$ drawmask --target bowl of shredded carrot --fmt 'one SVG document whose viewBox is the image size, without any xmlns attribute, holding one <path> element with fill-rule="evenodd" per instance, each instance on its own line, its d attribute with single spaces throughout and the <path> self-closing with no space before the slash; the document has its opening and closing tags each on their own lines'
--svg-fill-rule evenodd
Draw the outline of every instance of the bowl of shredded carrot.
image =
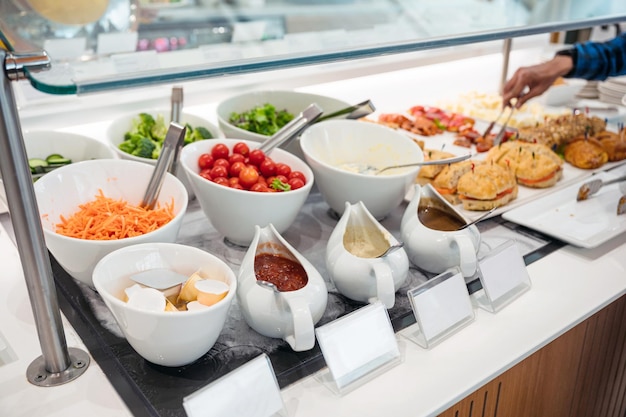
<svg viewBox="0 0 626 417">
<path fill-rule="evenodd" d="M 188 204 L 188 194 L 182 182 L 169 172 L 165 178 L 154 209 L 145 209 L 141 204 L 154 167 L 145 163 L 116 159 L 82 161 L 61 167 L 41 177 L 34 186 L 47 248 L 67 273 L 75 279 L 93 288 L 92 273 L 95 266 L 102 257 L 115 250 L 138 243 L 159 242 L 175 242 Z"/>
</svg>

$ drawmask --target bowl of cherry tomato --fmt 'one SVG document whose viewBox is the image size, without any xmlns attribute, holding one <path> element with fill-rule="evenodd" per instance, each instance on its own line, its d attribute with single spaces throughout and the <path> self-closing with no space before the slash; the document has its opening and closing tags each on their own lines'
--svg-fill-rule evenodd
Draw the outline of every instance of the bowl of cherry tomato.
<svg viewBox="0 0 626 417">
<path fill-rule="evenodd" d="M 205 214 L 215 229 L 231 243 L 242 246 L 248 246 L 253 239 L 256 225 L 264 227 L 271 223 L 280 234 L 286 231 L 296 218 L 306 200 L 314 181 L 313 172 L 304 161 L 289 152 L 279 148 L 273 150 L 267 155 L 259 149 L 259 142 L 236 139 L 218 139 L 210 141 L 201 141 L 187 145 L 181 150 L 180 165 L 186 173 L 192 188 Z"/>
</svg>

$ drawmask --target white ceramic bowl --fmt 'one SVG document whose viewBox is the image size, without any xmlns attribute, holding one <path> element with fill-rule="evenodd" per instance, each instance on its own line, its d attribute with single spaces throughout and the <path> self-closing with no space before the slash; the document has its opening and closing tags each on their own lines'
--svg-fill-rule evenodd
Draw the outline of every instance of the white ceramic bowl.
<svg viewBox="0 0 626 417">
<path fill-rule="evenodd" d="M 306 161 L 313 170 L 320 193 L 331 208 L 339 215 L 343 213 L 346 201 L 352 204 L 362 201 L 370 213 L 377 219 L 384 218 L 403 201 L 405 195 L 415 180 L 420 167 L 414 167 L 392 170 L 380 175 L 361 174 L 340 168 L 344 164 L 358 163 L 380 167 L 424 161 L 421 148 L 408 136 L 379 124 L 350 120 L 330 120 L 316 124 L 309 128 L 301 135 L 300 142 Z"/>
<path fill-rule="evenodd" d="M 575 79 L 571 79 L 563 79 L 563 83 L 552 85 L 544 94 L 542 98 L 547 106 L 562 106 L 575 101 L 577 95 L 585 85 L 587 80 Z"/>
<path fill-rule="evenodd" d="M 251 132 L 237 127 L 228 121 L 233 112 L 240 113 L 248 111 L 257 106 L 268 104 L 274 105 L 277 110 L 285 109 L 295 116 L 307 108 L 310 104 L 315 103 L 327 114 L 352 105 L 342 100 L 326 96 L 302 92 L 275 90 L 254 91 L 241 94 L 231 97 L 219 103 L 217 107 L 218 125 L 227 138 L 234 138 L 260 142 L 266 140 L 267 136 Z M 287 144 L 283 148 L 299 157 L 303 156 L 298 140 L 295 138 Z"/>
<path fill-rule="evenodd" d="M 314 181 L 313 173 L 305 162 L 283 149 L 275 149 L 268 155 L 276 162 L 282 162 L 287 164 L 294 170 L 302 171 L 306 179 L 306 183 L 304 187 L 292 191 L 271 193 L 240 190 L 219 185 L 200 176 L 197 162 L 200 155 L 210 152 L 216 141 L 200 141 L 189 145 L 183 148 L 180 159 L 181 165 L 187 174 L 192 187 L 205 214 L 215 229 L 232 243 L 243 246 L 248 246 L 254 237 L 255 231 L 255 225 L 262 227 L 272 223 L 279 233 L 283 233 L 292 224 L 306 200 Z M 216 142 L 225 143 L 231 152 L 234 145 L 238 142 L 244 142 L 252 149 L 258 147 L 258 143 L 236 139 L 220 139 Z"/>
<path fill-rule="evenodd" d="M 229 308 L 236 293 L 237 281 L 234 273 L 228 265 L 214 255 L 195 247 L 170 243 L 147 243 L 130 246 L 114 251 L 100 260 L 93 271 L 93 281 L 96 289 L 115 318 L 130 345 L 145 359 L 156 364 L 166 366 L 182 366 L 193 362 L 201 357 L 211 349 L 221 332 L 228 315 Z M 166 268 L 188 276 L 199 270 L 201 275 L 226 282 L 231 287 L 225 298 L 213 305 L 202 310 L 171 312 L 161 312 L 147 311 L 129 305 L 121 299 L 125 289 L 135 284 L 129 277 L 134 273 L 157 268 Z"/>
<path fill-rule="evenodd" d="M 117 200 L 122 199 L 132 205 L 140 205 L 154 168 L 148 164 L 118 159 L 103 159 L 78 162 L 61 167 L 41 177 L 34 185 L 34 189 L 42 222 L 43 231 L 47 247 L 62 267 L 75 279 L 93 287 L 92 274 L 95 265 L 102 257 L 115 250 L 135 244 L 149 242 L 174 242 L 177 237 L 188 202 L 188 196 L 184 186 L 174 175 L 166 174 L 157 202 L 161 205 L 170 204 L 173 200 L 175 217 L 167 224 L 151 232 L 138 236 L 115 240 L 89 240 L 69 237 L 56 233 L 54 226 L 60 222 L 60 216 L 69 217 L 78 210 L 80 204 L 93 201 L 100 190 L 107 197 Z"/>
<path fill-rule="evenodd" d="M 144 111 L 138 111 L 120 116 L 112 121 L 107 130 L 106 135 L 108 141 L 116 154 L 122 159 L 137 161 L 156 165 L 157 160 L 135 156 L 127 153 L 119 149 L 119 145 L 123 142 L 125 133 L 131 130 L 133 125 L 133 120 L 137 119 L 141 112 L 150 114 L 155 118 L 160 115 L 163 116 L 166 123 L 169 123 L 170 117 L 170 109 L 149 109 Z M 217 126 L 216 126 L 209 121 L 201 117 L 183 111 L 181 114 L 181 124 L 188 124 L 193 127 L 203 127 L 209 130 L 214 138 L 223 138 L 224 136 Z M 192 197 L 191 188 L 187 182 L 187 179 L 181 170 L 177 170 L 176 175 L 182 181 L 191 197 Z"/>
<path fill-rule="evenodd" d="M 91 137 L 79 134 L 56 131 L 27 131 L 23 133 L 25 147 L 28 158 L 39 158 L 43 159 L 52 154 L 59 154 L 75 162 L 94 159 L 113 159 L 117 158 L 117 154 L 109 144 Z"/>
<path fill-rule="evenodd" d="M 106 143 L 90 137 L 79 134 L 56 131 L 27 131 L 23 133 L 25 149 L 28 158 L 38 158 L 43 159 L 52 154 L 59 154 L 75 162 L 93 159 L 113 159 L 117 158 L 115 151 Z M 6 205 L 6 197 L 0 173 L 0 213 Z"/>
</svg>

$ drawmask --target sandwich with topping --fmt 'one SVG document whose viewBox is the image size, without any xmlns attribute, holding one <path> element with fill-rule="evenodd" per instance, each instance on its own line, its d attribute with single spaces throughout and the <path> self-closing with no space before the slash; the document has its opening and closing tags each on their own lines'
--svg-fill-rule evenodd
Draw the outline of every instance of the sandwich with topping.
<svg viewBox="0 0 626 417">
<path fill-rule="evenodd" d="M 495 163 L 511 170 L 517 183 L 524 186 L 532 188 L 545 188 L 553 186 L 562 178 L 563 172 L 562 168 L 563 162 L 559 156 L 546 145 L 538 143 L 531 143 L 519 140 L 506 142 L 490 150 L 487 155 L 486 161 Z"/>
<path fill-rule="evenodd" d="M 457 192 L 465 210 L 484 211 L 503 206 L 517 198 L 518 192 L 518 186 L 513 172 L 509 169 L 493 162 L 484 162 L 473 165 L 470 170 L 459 178 L 457 186 Z"/>
</svg>

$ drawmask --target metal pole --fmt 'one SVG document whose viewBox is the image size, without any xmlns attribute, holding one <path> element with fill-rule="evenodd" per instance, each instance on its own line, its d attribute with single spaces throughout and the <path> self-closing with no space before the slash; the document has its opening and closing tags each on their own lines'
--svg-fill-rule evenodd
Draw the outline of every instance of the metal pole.
<svg viewBox="0 0 626 417">
<path fill-rule="evenodd" d="M 499 93 L 502 94 L 503 89 L 507 79 L 509 65 L 509 61 L 512 44 L 512 39 L 507 37 L 504 41 L 502 53 L 503 57 L 503 63 L 500 84 L 499 89 Z"/>
<path fill-rule="evenodd" d="M 27 378 L 33 384 L 43 386 L 52 386 L 68 382 L 81 375 L 86 369 L 89 363 L 89 356 L 81 350 L 67 347 L 50 261 L 46 247 L 24 143 L 15 99 L 10 81 L 25 78 L 24 68 L 34 71 L 48 68 L 50 63 L 46 53 L 13 54 L 0 48 L 0 62 L 4 63 L 0 94 L 0 168 L 7 197 L 7 202 L 13 226 L 32 309 L 43 355 L 32 362 L 27 371 Z"/>
</svg>

